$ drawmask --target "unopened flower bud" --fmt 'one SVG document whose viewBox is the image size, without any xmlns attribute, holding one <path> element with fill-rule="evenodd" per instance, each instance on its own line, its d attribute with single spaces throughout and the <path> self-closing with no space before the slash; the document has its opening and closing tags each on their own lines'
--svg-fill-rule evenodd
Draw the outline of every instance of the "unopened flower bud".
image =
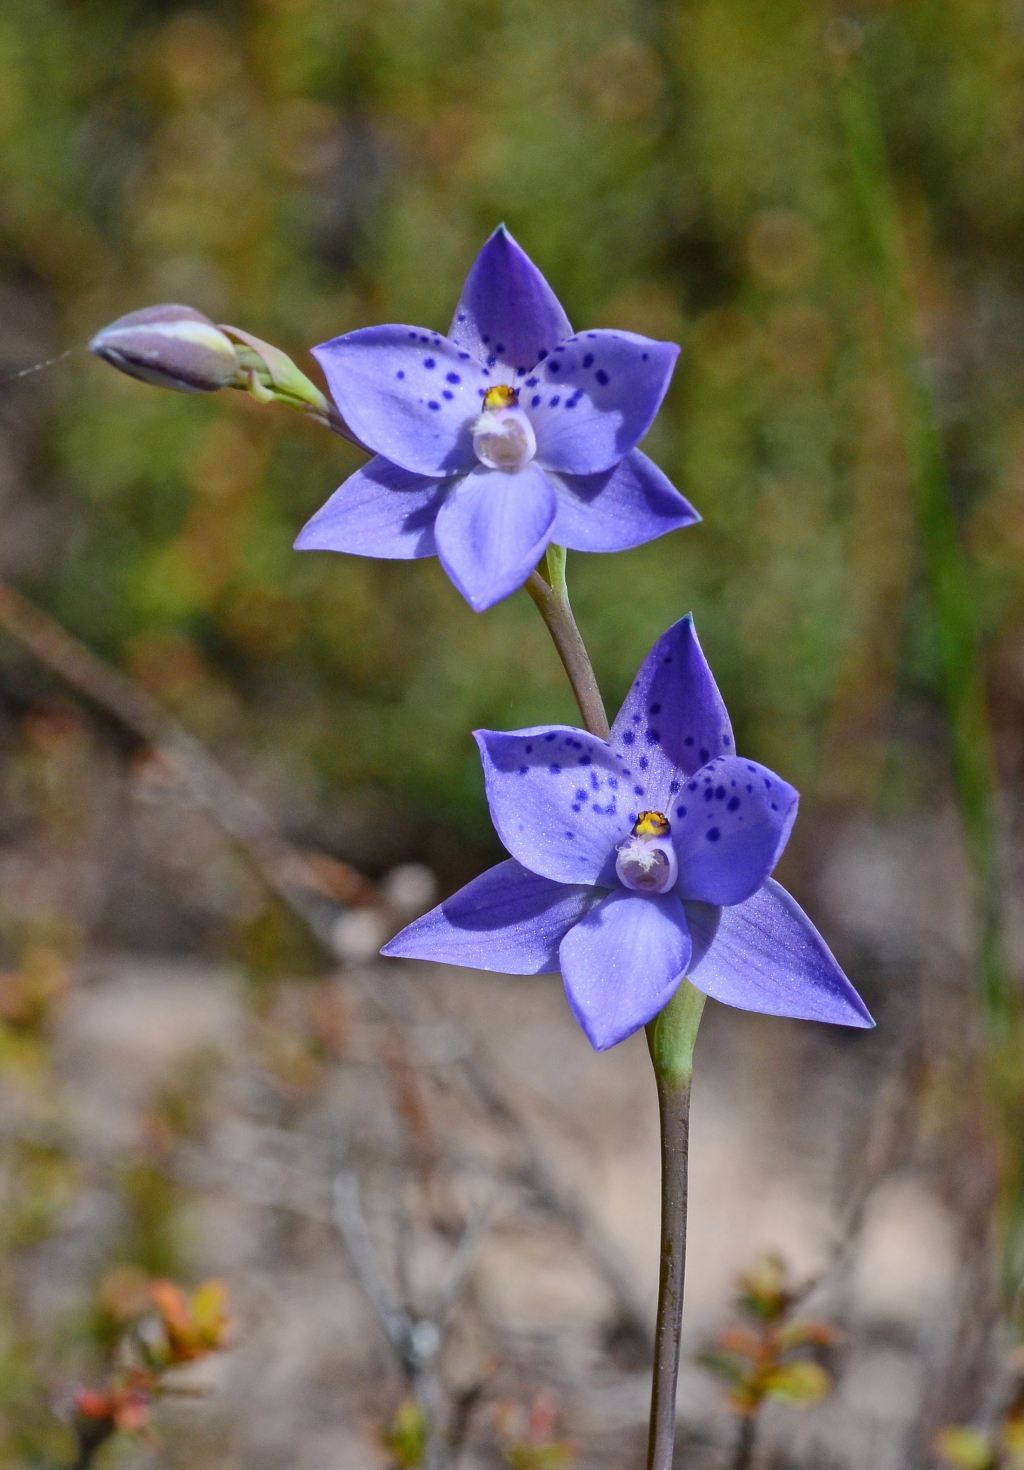
<svg viewBox="0 0 1024 1470">
<path fill-rule="evenodd" d="M 123 316 L 96 334 L 89 344 L 89 350 L 129 376 L 162 387 L 192 393 L 213 392 L 225 387 L 246 385 L 235 348 L 230 339 L 202 314 L 187 306 L 169 304 L 145 308 Z"/>
</svg>

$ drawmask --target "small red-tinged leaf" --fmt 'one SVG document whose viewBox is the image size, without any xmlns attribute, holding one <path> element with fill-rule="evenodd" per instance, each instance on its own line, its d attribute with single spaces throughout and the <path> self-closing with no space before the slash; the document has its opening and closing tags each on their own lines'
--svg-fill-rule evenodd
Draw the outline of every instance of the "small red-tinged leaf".
<svg viewBox="0 0 1024 1470">
<path fill-rule="evenodd" d="M 989 1437 L 980 1431 L 969 1427 L 958 1426 L 944 1428 L 936 1433 L 933 1440 L 933 1447 L 945 1465 L 961 1470 L 993 1470 L 997 1462 L 996 1451 Z"/>
<path fill-rule="evenodd" d="M 760 1335 L 746 1328 L 740 1327 L 731 1327 L 722 1331 L 716 1340 L 716 1347 L 720 1350 L 756 1361 L 762 1358 L 765 1352 L 765 1341 Z"/>
<path fill-rule="evenodd" d="M 828 1322 L 821 1320 L 805 1320 L 797 1319 L 778 1328 L 777 1339 L 780 1349 L 784 1351 L 801 1346 L 814 1345 L 829 1347 L 834 1346 L 841 1336 L 838 1329 Z"/>
<path fill-rule="evenodd" d="M 831 1388 L 831 1377 L 821 1365 L 812 1361 L 799 1361 L 782 1365 L 765 1377 L 765 1395 L 795 1407 L 804 1408 L 812 1406 L 826 1396 Z"/>
</svg>

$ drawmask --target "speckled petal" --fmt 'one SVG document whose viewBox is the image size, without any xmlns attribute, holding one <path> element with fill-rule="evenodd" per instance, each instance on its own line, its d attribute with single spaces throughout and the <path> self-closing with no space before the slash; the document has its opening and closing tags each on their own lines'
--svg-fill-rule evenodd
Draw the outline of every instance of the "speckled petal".
<svg viewBox="0 0 1024 1470">
<path fill-rule="evenodd" d="M 702 768 L 680 786 L 667 813 L 679 864 L 678 891 L 681 897 L 719 905 L 736 905 L 751 897 L 768 877 L 782 852 L 796 817 L 799 797 L 795 789 L 761 764 L 734 757 L 720 757 Z"/>
<path fill-rule="evenodd" d="M 714 937 L 699 962 L 690 966 L 689 977 L 695 986 L 714 999 L 746 1010 L 862 1028 L 874 1026 L 873 1019 L 835 960 L 821 936 L 795 900 L 771 878 L 753 896 L 741 904 L 723 909 Z"/>
<path fill-rule="evenodd" d="M 615 720 L 610 737 L 611 746 L 625 757 L 636 782 L 644 786 L 644 796 L 650 805 L 670 816 L 669 807 L 686 777 L 717 756 L 734 752 L 733 734 L 726 708 L 699 644 L 690 614 L 671 627 L 650 650 Z"/>
<path fill-rule="evenodd" d="M 446 495 L 458 481 L 431 479 L 402 469 L 378 455 L 349 477 L 304 527 L 295 542 L 295 550 L 324 550 L 391 559 L 412 559 L 435 555 L 434 521 Z"/>
<path fill-rule="evenodd" d="M 406 326 L 388 325 L 358 330 L 312 349 L 326 374 L 333 397 L 343 417 L 361 442 L 406 470 L 439 478 L 470 470 L 478 461 L 472 447 L 472 425 L 481 410 L 483 396 L 488 386 L 498 381 L 466 351 L 437 334 Z"/>
<path fill-rule="evenodd" d="M 516 387 L 545 352 L 549 352 L 572 333 L 570 323 L 546 279 L 504 227 L 500 225 L 481 250 L 469 272 L 449 331 L 450 340 L 493 369 L 499 378 Z M 497 373 L 500 368 L 508 370 L 503 378 Z"/>
<path fill-rule="evenodd" d="M 631 333 L 602 330 L 582 333 L 557 346 L 521 383 L 519 402 L 531 419 L 537 437 L 537 463 L 560 473 L 587 476 L 611 469 L 634 448 L 650 426 L 665 395 L 679 349 L 675 344 L 658 342 Z"/>
<path fill-rule="evenodd" d="M 566 726 L 546 726 L 510 733 L 482 730 L 475 732 L 484 769 L 486 790 L 493 823 L 508 852 L 531 871 L 561 883 L 612 885 L 617 882 L 614 872 L 616 846 L 629 832 L 628 789 L 620 776 L 621 764 L 604 742 L 584 731 Z"/>
<path fill-rule="evenodd" d="M 558 947 L 569 928 L 580 920 L 602 895 L 592 886 L 564 885 L 536 875 L 510 859 L 484 873 L 393 938 L 381 951 L 383 955 L 436 961 L 502 973 L 531 975 L 555 971 L 559 969 Z"/>
<path fill-rule="evenodd" d="M 477 612 L 490 607 L 520 587 L 537 564 L 548 543 L 557 508 L 556 494 L 546 475 L 534 464 L 512 473 L 479 466 L 460 483 L 458 489 L 447 498 L 438 515 L 435 530 L 437 549 L 444 568 L 453 583 Z"/>
<path fill-rule="evenodd" d="M 553 475 L 560 505 L 552 539 L 570 549 L 591 552 L 617 552 L 639 546 L 675 529 L 699 522 L 700 516 L 649 457 L 634 449 L 612 469 L 590 476 Z"/>
<path fill-rule="evenodd" d="M 610 894 L 564 936 L 558 953 L 569 1006 L 593 1046 L 600 1052 L 616 1044 L 646 1024 L 663 1009 L 682 980 L 691 956 L 691 943 L 682 902 L 673 894 L 654 896 L 630 894 L 620 889 Z"/>
</svg>

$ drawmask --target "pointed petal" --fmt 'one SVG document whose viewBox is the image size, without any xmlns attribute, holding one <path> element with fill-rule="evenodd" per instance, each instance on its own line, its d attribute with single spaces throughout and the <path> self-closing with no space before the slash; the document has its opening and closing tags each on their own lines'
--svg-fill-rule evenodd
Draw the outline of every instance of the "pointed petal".
<svg viewBox="0 0 1024 1470">
<path fill-rule="evenodd" d="M 700 516 L 672 485 L 660 469 L 639 450 L 633 450 L 612 469 L 592 476 L 553 475 L 560 503 L 552 540 L 571 549 L 590 552 L 615 552 L 638 546 L 675 529 L 699 522 Z"/>
<path fill-rule="evenodd" d="M 675 344 L 658 342 L 632 333 L 601 330 L 583 333 L 559 345 L 521 384 L 519 403 L 532 420 L 537 440 L 537 460 L 545 467 L 561 473 L 588 476 L 610 469 L 635 447 L 650 426 L 665 395 L 679 349 Z"/>
<path fill-rule="evenodd" d="M 448 334 L 452 342 L 471 352 L 477 360 L 494 368 L 508 368 L 507 383 L 515 386 L 542 356 L 571 335 L 571 326 L 549 283 L 504 227 L 500 225 L 481 250 L 469 272 Z"/>
<path fill-rule="evenodd" d="M 566 932 L 601 898 L 599 891 L 590 886 L 564 885 L 533 874 L 511 859 L 485 872 L 440 905 L 404 929 L 381 950 L 382 955 L 424 959 L 509 974 L 542 974 L 559 969 L 558 947 Z"/>
<path fill-rule="evenodd" d="M 360 329 L 314 348 L 313 354 L 323 367 L 334 399 L 345 421 L 360 440 L 378 453 L 407 470 L 438 478 L 469 470 L 478 462 L 472 447 L 472 423 L 479 414 L 485 389 L 497 380 L 465 351 L 436 334 L 398 324 Z"/>
<path fill-rule="evenodd" d="M 703 768 L 684 784 L 667 812 L 679 864 L 678 893 L 685 899 L 699 899 L 710 904 L 735 905 L 751 897 L 768 877 L 782 852 L 796 817 L 799 797 L 795 789 L 764 766 L 736 757 L 720 757 Z"/>
<path fill-rule="evenodd" d="M 716 935 L 700 962 L 690 967 L 689 978 L 699 990 L 727 1004 L 752 1011 L 864 1028 L 875 1025 L 870 1014 L 842 971 L 817 930 L 790 894 L 771 878 L 743 904 L 723 909 Z"/>
<path fill-rule="evenodd" d="M 378 455 L 349 477 L 304 527 L 295 542 L 295 550 L 325 550 L 392 559 L 410 559 L 435 555 L 434 522 L 446 495 L 456 482 L 431 479 L 402 469 Z"/>
<path fill-rule="evenodd" d="M 557 508 L 555 491 L 544 473 L 533 463 L 514 473 L 490 469 L 478 464 L 476 470 L 465 478 L 443 504 L 437 518 L 435 533 L 438 553 L 447 574 L 472 607 L 479 612 L 497 603 L 521 586 L 539 561 L 548 543 Z"/>
<path fill-rule="evenodd" d="M 717 756 L 734 751 L 732 729 L 725 706 L 697 639 L 691 615 L 685 616 L 664 634 L 649 652 L 613 724 L 608 743 L 623 756 L 649 804 L 666 814 L 675 828 L 676 818 L 670 813 L 671 802 L 683 783 L 681 777 L 689 775 Z"/>
<path fill-rule="evenodd" d="M 474 732 L 480 750 L 492 820 L 505 848 L 530 871 L 562 883 L 611 886 L 617 882 L 614 872 L 617 845 L 629 831 L 628 799 L 620 790 L 620 764 L 604 742 L 582 730 L 563 726 L 546 726 L 509 733 L 484 730 Z"/>
<path fill-rule="evenodd" d="M 690 959 L 691 945 L 683 906 L 675 895 L 641 896 L 620 889 L 610 894 L 566 934 L 558 951 L 569 1006 L 594 1048 L 603 1051 L 644 1026 L 665 1006 L 683 978 Z"/>
</svg>

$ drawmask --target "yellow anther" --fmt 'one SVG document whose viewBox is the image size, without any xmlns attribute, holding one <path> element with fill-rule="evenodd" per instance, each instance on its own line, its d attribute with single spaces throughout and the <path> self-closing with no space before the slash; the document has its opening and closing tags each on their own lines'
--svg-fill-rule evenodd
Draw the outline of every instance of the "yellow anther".
<svg viewBox="0 0 1024 1470">
<path fill-rule="evenodd" d="M 484 399 L 484 406 L 486 410 L 495 410 L 508 408 L 516 405 L 518 401 L 518 389 L 505 385 L 495 385 L 487 390 Z"/>
<path fill-rule="evenodd" d="M 637 820 L 633 828 L 633 835 L 640 837 L 653 838 L 661 838 L 670 835 L 670 823 L 662 813 L 655 811 L 643 811 L 638 814 Z"/>
</svg>

